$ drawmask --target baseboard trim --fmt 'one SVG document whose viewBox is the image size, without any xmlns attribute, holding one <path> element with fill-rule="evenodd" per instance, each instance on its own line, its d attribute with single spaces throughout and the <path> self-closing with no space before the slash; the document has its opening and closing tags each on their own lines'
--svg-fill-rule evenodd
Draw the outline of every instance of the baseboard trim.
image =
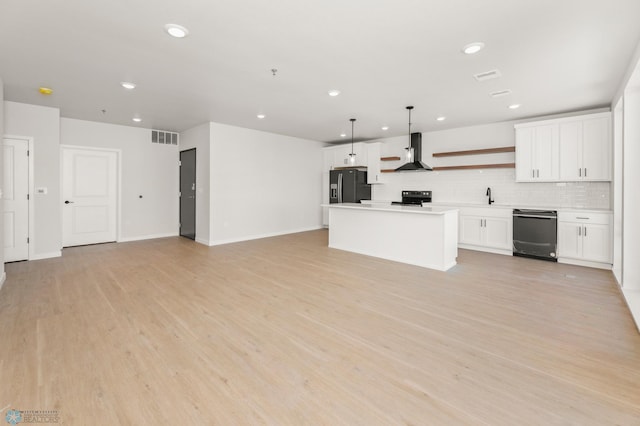
<svg viewBox="0 0 640 426">
<path fill-rule="evenodd" d="M 195 241 L 198 243 L 208 246 L 210 246 L 209 242 L 210 241 L 205 239 L 199 238 L 196 237 Z"/>
<path fill-rule="evenodd" d="M 635 323 L 637 329 L 640 333 L 640 289 L 634 289 L 636 290 L 622 288 L 622 293 L 625 301 Z"/>
<path fill-rule="evenodd" d="M 612 270 L 612 264 L 580 260 L 575 259 L 571 259 L 559 257 L 558 259 L 558 263 L 568 264 L 580 266 L 589 267 L 608 270 Z"/>
<path fill-rule="evenodd" d="M 215 240 L 209 243 L 209 246 L 213 246 L 233 243 L 254 240 L 258 239 L 274 237 L 278 236 L 298 233 L 311 231 L 323 229 L 324 228 L 320 225 L 312 227 L 306 228 L 301 228 L 297 229 L 271 233 L 260 234 L 242 237 L 238 238 L 234 238 L 221 240 Z"/>
<path fill-rule="evenodd" d="M 28 260 L 31 261 L 36 260 L 40 260 L 59 257 L 63 256 L 61 251 L 57 251 L 55 252 L 36 254 L 32 255 Z"/>
<path fill-rule="evenodd" d="M 133 237 L 129 237 L 121 238 L 116 242 L 126 242 L 139 241 L 153 239 L 172 237 L 178 236 L 180 234 L 173 232 L 171 233 L 152 234 L 146 235 Z"/>
<path fill-rule="evenodd" d="M 6 272 L 3 272 L 1 277 L 0 278 L 0 290 L 1 290 L 6 280 Z"/>
<path fill-rule="evenodd" d="M 512 250 L 502 249 L 491 248 L 487 247 L 477 246 L 465 244 L 458 244 L 458 248 L 463 249 L 486 252 L 496 254 L 511 256 L 513 256 L 513 252 Z"/>
</svg>

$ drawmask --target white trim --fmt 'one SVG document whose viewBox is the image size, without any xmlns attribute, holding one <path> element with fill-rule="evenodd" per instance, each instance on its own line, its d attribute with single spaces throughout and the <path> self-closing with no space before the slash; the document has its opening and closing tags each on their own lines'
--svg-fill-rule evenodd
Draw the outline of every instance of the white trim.
<svg viewBox="0 0 640 426">
<path fill-rule="evenodd" d="M 479 246 L 458 243 L 458 248 L 463 249 L 478 251 L 486 252 L 496 254 L 511 256 L 513 256 L 513 252 L 512 249 L 502 249 Z"/>
<path fill-rule="evenodd" d="M 121 227 L 122 209 L 121 211 L 122 203 L 121 199 L 122 195 L 122 169 L 121 165 L 122 153 L 122 149 L 108 148 L 79 145 L 60 144 L 59 159 L 61 166 L 62 164 L 63 151 L 65 148 L 70 149 L 79 149 L 106 152 L 111 152 L 116 154 L 116 192 L 116 242 L 124 241 L 121 238 L 122 231 Z M 61 169 L 59 178 L 60 192 L 60 207 L 61 211 L 60 218 L 60 229 L 62 234 L 64 232 L 63 225 L 63 214 L 62 210 L 63 206 L 63 183 L 62 178 L 63 174 Z M 60 236 L 64 239 L 63 235 Z"/>
<path fill-rule="evenodd" d="M 208 246 L 210 246 L 209 241 L 210 240 L 199 238 L 196 237 L 195 241 L 198 243 Z"/>
<path fill-rule="evenodd" d="M 178 232 L 170 232 L 172 233 L 153 234 L 140 236 L 120 238 L 117 242 L 126 242 L 139 241 L 153 239 L 172 237 L 174 237 L 178 236 Z"/>
<path fill-rule="evenodd" d="M 5 139 L 13 139 L 22 140 L 27 142 L 27 148 L 29 153 L 28 158 L 28 167 L 29 171 L 28 180 L 28 189 L 29 193 L 28 208 L 28 239 L 29 237 L 27 260 L 31 260 L 35 254 L 35 243 L 36 239 L 35 234 L 35 188 L 34 159 L 35 155 L 34 144 L 34 138 L 26 136 L 4 134 L 3 137 L 3 144 Z"/>
<path fill-rule="evenodd" d="M 209 246 L 213 246 L 246 241 L 265 238 L 297 233 L 318 230 L 324 228 L 320 225 L 317 226 L 278 232 L 246 236 L 238 238 L 234 238 L 222 240 L 215 240 L 209 243 Z"/>
<path fill-rule="evenodd" d="M 29 259 L 32 260 L 39 260 L 53 258 L 59 257 L 63 256 L 61 251 L 57 251 L 55 252 L 45 253 L 39 254 L 35 254 Z"/>
<path fill-rule="evenodd" d="M 640 333 L 640 290 L 628 290 L 622 289 L 622 293 L 633 318 L 635 322 L 637 328 Z"/>
<path fill-rule="evenodd" d="M 575 259 L 564 258 L 558 257 L 558 263 L 569 264 L 573 265 L 589 267 L 601 269 L 610 270 L 612 269 L 612 264 L 608 263 L 595 262 Z"/>
<path fill-rule="evenodd" d="M 4 272 L 3 272 L 1 277 L 0 275 L 0 290 L 1 290 L 6 280 L 6 272 Z"/>
</svg>

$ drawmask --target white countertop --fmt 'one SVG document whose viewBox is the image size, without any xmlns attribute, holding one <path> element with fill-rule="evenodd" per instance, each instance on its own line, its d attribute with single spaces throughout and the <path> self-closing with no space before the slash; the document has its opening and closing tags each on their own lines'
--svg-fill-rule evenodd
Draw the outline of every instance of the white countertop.
<svg viewBox="0 0 640 426">
<path fill-rule="evenodd" d="M 335 204 L 324 204 L 321 206 L 325 207 L 347 209 L 353 209 L 367 211 L 382 211 L 403 213 L 435 215 L 442 215 L 454 211 L 458 209 L 444 206 L 430 206 L 426 207 L 402 205 L 395 205 L 384 203 L 365 204 L 355 203 L 337 203 Z"/>
<path fill-rule="evenodd" d="M 586 213 L 590 212 L 597 213 L 612 213 L 611 209 L 584 208 L 570 207 L 544 206 L 533 206 L 509 204 L 494 203 L 490 205 L 487 203 L 475 203 L 453 202 L 434 202 L 430 203 L 432 207 L 482 207 L 514 209 L 554 210 L 568 212 L 581 212 Z M 368 203 L 378 206 L 390 204 L 392 201 L 384 200 L 374 200 L 370 201 L 364 200 Z"/>
</svg>

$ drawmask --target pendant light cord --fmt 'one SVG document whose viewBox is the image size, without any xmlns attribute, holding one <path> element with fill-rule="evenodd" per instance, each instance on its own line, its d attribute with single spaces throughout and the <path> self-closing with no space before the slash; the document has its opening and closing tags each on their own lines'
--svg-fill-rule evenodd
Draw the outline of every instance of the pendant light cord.
<svg viewBox="0 0 640 426">
<path fill-rule="evenodd" d="M 353 151 L 354 141 L 354 123 L 356 120 L 357 119 L 353 118 L 351 119 L 350 119 L 352 127 L 351 142 L 351 148 L 352 148 L 351 153 L 352 157 L 354 154 L 354 149 Z"/>
</svg>

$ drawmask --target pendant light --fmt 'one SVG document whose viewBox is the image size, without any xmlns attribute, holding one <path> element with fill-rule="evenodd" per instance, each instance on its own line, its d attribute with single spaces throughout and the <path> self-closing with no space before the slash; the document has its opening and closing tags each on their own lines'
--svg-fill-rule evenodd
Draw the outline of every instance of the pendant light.
<svg viewBox="0 0 640 426">
<path fill-rule="evenodd" d="M 408 143 L 409 141 L 407 148 L 405 148 L 406 152 L 405 154 L 406 156 L 406 162 L 408 163 L 413 162 L 413 149 L 411 146 L 411 112 L 414 107 L 412 106 L 407 106 L 406 109 L 407 109 L 409 113 L 408 132 Z"/>
<path fill-rule="evenodd" d="M 356 155 L 354 152 L 354 124 L 356 120 L 355 118 L 350 118 L 351 124 L 351 152 L 349 155 L 349 163 L 351 166 L 355 165 Z"/>
</svg>

